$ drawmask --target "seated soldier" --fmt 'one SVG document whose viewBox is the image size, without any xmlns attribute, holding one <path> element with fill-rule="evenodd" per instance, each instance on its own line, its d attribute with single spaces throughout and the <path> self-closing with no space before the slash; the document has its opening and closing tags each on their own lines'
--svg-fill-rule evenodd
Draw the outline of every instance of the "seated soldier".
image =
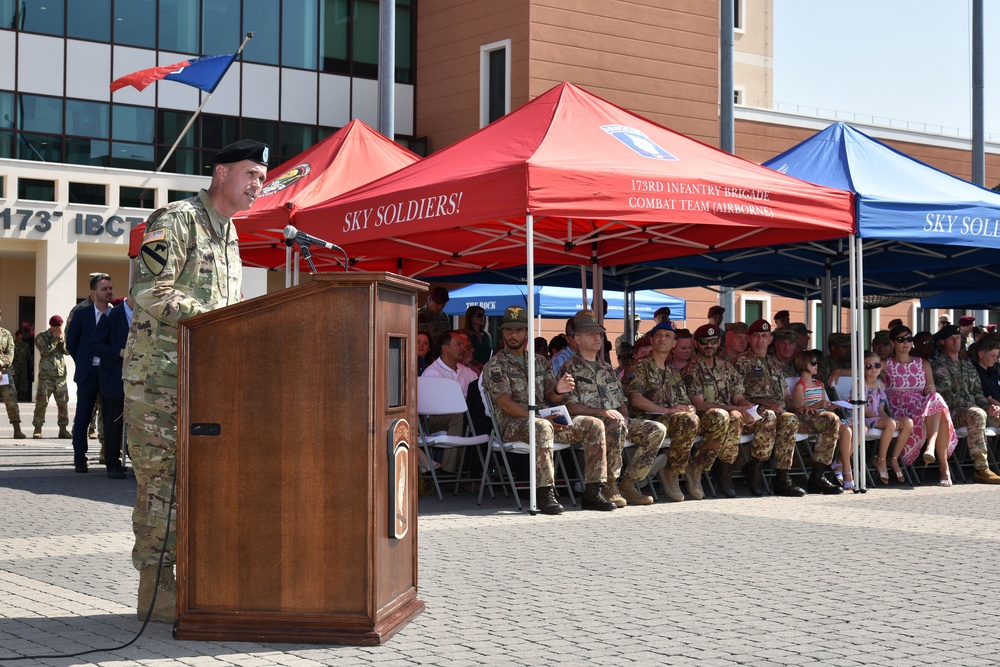
<svg viewBox="0 0 1000 667">
<path fill-rule="evenodd" d="M 749 348 L 736 362 L 735 367 L 742 377 L 745 397 L 751 402 L 759 405 L 758 415 L 763 411 L 776 414 L 776 433 L 773 444 L 776 474 L 774 494 L 782 496 L 797 497 L 805 496 L 805 491 L 793 483 L 789 475 L 795 451 L 795 437 L 798 427 L 798 418 L 786 409 L 787 386 L 782 365 L 773 357 L 766 356 L 772 337 L 770 324 L 762 319 L 752 323 L 748 330 L 749 338 Z M 764 456 L 761 448 L 756 447 L 756 436 L 751 449 L 751 458 L 743 472 L 754 495 L 762 495 L 764 487 L 762 472 L 762 466 L 768 457 Z"/>
<path fill-rule="evenodd" d="M 574 385 L 567 396 L 567 408 L 573 417 L 586 416 L 603 420 L 605 431 L 607 479 L 603 494 L 618 507 L 624 507 L 629 503 L 639 505 L 653 504 L 653 497 L 642 494 L 637 483 L 646 478 L 666 435 L 666 427 L 658 422 L 638 419 L 629 422 L 624 390 L 612 367 L 600 356 L 604 346 L 604 329 L 591 311 L 583 310 L 574 315 L 574 335 L 577 340 L 578 352 L 563 365 L 563 372 L 574 377 Z M 622 471 L 622 451 L 627 436 L 636 446 L 630 465 L 618 485 L 618 478 Z"/>
<path fill-rule="evenodd" d="M 564 510 L 556 497 L 554 486 L 554 442 L 583 445 L 585 464 L 585 488 L 581 505 L 583 509 L 610 511 L 616 506 L 603 496 L 602 485 L 606 478 L 605 430 L 603 421 L 592 417 L 576 417 L 570 426 L 557 424 L 551 419 L 543 419 L 536 416 L 534 420 L 536 448 L 536 478 L 539 510 L 546 514 L 560 514 Z M 501 437 L 511 441 L 527 441 L 529 424 L 527 359 L 524 352 L 528 337 L 528 322 L 526 310 L 517 305 L 506 308 L 501 326 L 504 345 L 485 365 L 481 376 L 483 385 L 493 404 Z M 535 355 L 535 401 L 546 400 L 553 404 L 563 403 L 574 385 L 574 377 L 563 373 L 557 381 L 545 357 Z"/>
<path fill-rule="evenodd" d="M 724 324 L 724 332 L 721 346 L 717 353 L 717 357 L 725 360 L 732 364 L 746 351 L 748 344 L 748 326 L 743 322 L 732 322 Z"/>
<path fill-rule="evenodd" d="M 700 421 L 688 397 L 683 377 L 666 361 L 676 343 L 675 333 L 669 323 L 665 322 L 653 328 L 651 334 L 653 345 L 652 354 L 636 364 L 626 389 L 633 415 L 638 418 L 658 420 L 666 426 L 668 436 L 671 440 L 666 458 L 666 464 L 657 474 L 665 494 L 673 501 L 684 501 L 684 496 L 679 487 L 678 476 L 684 473 L 689 494 L 696 499 L 704 498 L 700 476 L 712 466 L 717 457 L 728 427 L 728 414 L 720 409 L 710 409 Z M 703 439 L 698 450 L 692 458 L 691 453 L 696 437 L 700 434 Z"/>
<path fill-rule="evenodd" d="M 818 365 L 817 379 L 825 385 L 828 393 L 832 400 L 850 400 L 850 396 L 842 397 L 836 391 L 837 380 L 842 376 L 850 376 L 852 372 L 851 363 L 850 334 L 846 333 L 834 332 L 828 336 L 828 354 L 819 360 Z"/>
<path fill-rule="evenodd" d="M 715 356 L 719 343 L 719 330 L 714 324 L 705 324 L 696 330 L 693 337 L 695 346 L 696 356 L 683 373 L 689 397 L 702 419 L 710 409 L 721 409 L 729 414 L 727 431 L 722 443 L 713 471 L 720 490 L 728 497 L 733 498 L 736 494 L 732 481 L 732 466 L 738 455 L 738 442 L 744 430 L 757 433 L 761 439 L 759 443 L 760 451 L 766 451 L 766 456 L 770 456 L 774 438 L 775 416 L 771 412 L 769 418 L 756 420 L 749 412 L 754 407 L 743 395 L 742 381 L 734 366 Z"/>
<path fill-rule="evenodd" d="M 798 377 L 798 373 L 794 367 L 793 358 L 798 349 L 797 344 L 798 334 L 789 327 L 777 329 L 772 332 L 772 338 L 774 346 L 773 354 L 771 354 L 777 363 L 778 367 L 785 378 L 792 377 Z"/>
<path fill-rule="evenodd" d="M 979 373 L 971 362 L 960 358 L 963 341 L 962 332 L 954 326 L 943 329 L 939 334 L 942 350 L 932 364 L 935 387 L 948 405 L 955 427 L 966 426 L 968 450 L 974 464 L 975 471 L 973 477 L 975 483 L 1000 484 L 1000 477 L 989 468 L 985 430 L 988 425 L 994 427 L 1000 426 L 1000 406 L 992 405 L 984 393 Z M 993 346 L 992 341 L 982 345 Z"/>
</svg>

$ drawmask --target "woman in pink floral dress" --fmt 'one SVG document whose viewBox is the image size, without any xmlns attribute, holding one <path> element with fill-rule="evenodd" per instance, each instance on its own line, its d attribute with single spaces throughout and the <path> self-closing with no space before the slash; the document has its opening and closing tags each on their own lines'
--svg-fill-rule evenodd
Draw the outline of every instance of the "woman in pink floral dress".
<svg viewBox="0 0 1000 667">
<path fill-rule="evenodd" d="M 891 414 L 897 417 L 910 417 L 913 421 L 913 429 L 904 446 L 901 457 L 905 465 L 911 465 L 920 454 L 922 445 L 926 438 L 926 448 L 923 454 L 924 460 L 929 464 L 938 461 L 941 486 L 951 486 L 950 471 L 947 461 L 957 445 L 957 439 L 946 402 L 935 390 L 930 364 L 924 359 L 912 356 L 913 342 L 912 330 L 903 325 L 898 325 L 891 330 L 890 335 L 893 346 L 893 353 L 886 363 L 886 392 Z"/>
</svg>

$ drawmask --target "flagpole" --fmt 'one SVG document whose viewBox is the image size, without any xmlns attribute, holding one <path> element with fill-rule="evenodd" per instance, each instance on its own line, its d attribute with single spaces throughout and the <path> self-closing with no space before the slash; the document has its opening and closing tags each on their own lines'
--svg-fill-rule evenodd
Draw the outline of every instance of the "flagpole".
<svg viewBox="0 0 1000 667">
<path fill-rule="evenodd" d="M 174 153 L 180 142 L 189 130 L 205 105 L 211 97 L 212 93 L 207 93 L 204 99 L 183 129 L 180 133 L 169 151 L 155 171 L 156 173 L 161 172 L 170 158 Z M 248 41 L 253 38 L 253 32 L 247 32 L 245 37 L 234 57 L 230 65 L 238 58 Z M 227 72 L 223 72 L 222 76 L 219 77 L 220 82 Z"/>
</svg>

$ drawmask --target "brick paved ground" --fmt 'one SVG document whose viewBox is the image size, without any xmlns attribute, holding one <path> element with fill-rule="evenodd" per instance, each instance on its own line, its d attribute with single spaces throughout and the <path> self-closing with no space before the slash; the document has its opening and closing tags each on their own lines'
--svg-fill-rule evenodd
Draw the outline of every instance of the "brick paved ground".
<svg viewBox="0 0 1000 667">
<path fill-rule="evenodd" d="M 82 657 L 0 664 L 205 665 L 584 665 L 993 665 L 1000 662 L 1000 580 L 996 577 L 1000 488 L 959 484 L 950 490 L 936 487 L 875 489 L 865 495 L 692 501 L 599 513 L 570 510 L 561 517 L 530 517 L 514 511 L 513 502 L 500 497 L 479 507 L 465 497 L 422 497 L 420 527 L 420 594 L 428 609 L 381 648 L 174 641 L 165 624 L 152 624 L 132 647 Z M 52 439 L 13 441 L 8 423 L 0 425 L 0 657 L 71 652 L 125 643 L 140 629 L 133 610 L 138 576 L 130 565 L 130 515 L 135 480 L 109 480 L 99 468 L 85 476 L 72 472 L 70 442 Z"/>
</svg>

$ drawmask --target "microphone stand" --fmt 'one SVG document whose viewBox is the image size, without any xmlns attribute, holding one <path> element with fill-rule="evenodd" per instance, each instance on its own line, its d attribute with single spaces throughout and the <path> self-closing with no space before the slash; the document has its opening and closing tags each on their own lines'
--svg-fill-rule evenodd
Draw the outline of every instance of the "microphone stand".
<svg viewBox="0 0 1000 667">
<path fill-rule="evenodd" d="M 302 257 L 306 259 L 310 267 L 312 275 L 318 273 L 313 261 L 310 249 L 311 243 L 300 240 L 296 240 L 299 245 Z"/>
</svg>

